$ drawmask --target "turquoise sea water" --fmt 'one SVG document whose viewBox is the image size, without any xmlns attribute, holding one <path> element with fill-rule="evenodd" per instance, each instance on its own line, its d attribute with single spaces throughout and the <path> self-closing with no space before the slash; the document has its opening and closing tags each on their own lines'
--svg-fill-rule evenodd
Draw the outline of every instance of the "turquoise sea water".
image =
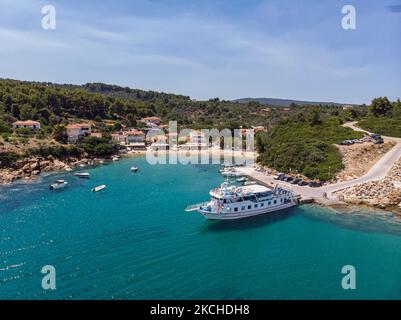
<svg viewBox="0 0 401 320">
<path fill-rule="evenodd" d="M 288 299 L 353 299 L 357 298 L 380 299 L 401 299 L 401 225 L 367 214 L 364 210 L 351 214 L 337 214 L 318 206 L 303 206 L 270 216 L 261 216 L 246 220 L 230 222 L 207 222 L 196 212 L 186 213 L 183 209 L 190 204 L 208 200 L 208 191 L 222 182 L 216 166 L 148 165 L 145 158 L 133 158 L 89 170 L 92 180 L 81 180 L 68 174 L 45 177 L 39 182 L 0 188 L 0 299 Z M 349 264 L 355 266 L 357 274 L 357 290 L 347 292 L 341 288 L 341 267 Z M 43 265 L 54 265 L 57 273 L 57 291 L 44 291 L 41 286 Z M 68 189 L 58 192 L 48 191 L 48 184 L 57 178 L 63 178 L 69 181 Z M 105 192 L 94 194 L 89 189 L 100 184 L 109 186 Z M 136 174 L 129 172 L 133 162 L 142 170 Z"/>
</svg>

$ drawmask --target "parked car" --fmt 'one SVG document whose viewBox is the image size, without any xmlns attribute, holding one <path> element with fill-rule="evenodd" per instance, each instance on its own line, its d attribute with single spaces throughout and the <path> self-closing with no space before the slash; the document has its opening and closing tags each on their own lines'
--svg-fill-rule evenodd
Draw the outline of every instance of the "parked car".
<svg viewBox="0 0 401 320">
<path fill-rule="evenodd" d="M 291 182 L 294 178 L 290 176 L 288 176 L 282 181 L 287 182 Z"/>
<path fill-rule="evenodd" d="M 302 181 L 301 179 L 298 183 L 298 186 L 305 186 L 309 184 L 305 181 L 303 179 Z"/>
<path fill-rule="evenodd" d="M 384 142 L 385 141 L 381 138 L 382 139 L 375 139 L 374 144 L 383 144 Z"/>
<path fill-rule="evenodd" d="M 288 176 L 287 176 L 283 174 L 283 176 L 282 174 L 279 178 L 280 181 L 286 181 L 286 180 Z"/>
<path fill-rule="evenodd" d="M 296 178 L 294 180 L 289 183 L 296 185 L 294 184 L 298 184 L 298 182 L 302 179 Z"/>
<path fill-rule="evenodd" d="M 309 183 L 309 186 L 313 188 L 317 188 L 322 186 L 322 183 L 320 182 L 313 181 Z"/>
<path fill-rule="evenodd" d="M 379 134 L 371 134 L 371 136 L 374 140 L 378 140 L 382 139 L 381 135 Z"/>
<path fill-rule="evenodd" d="M 281 177 L 285 175 L 282 173 L 278 173 L 275 177 L 274 175 L 274 180 L 281 180 Z"/>
</svg>

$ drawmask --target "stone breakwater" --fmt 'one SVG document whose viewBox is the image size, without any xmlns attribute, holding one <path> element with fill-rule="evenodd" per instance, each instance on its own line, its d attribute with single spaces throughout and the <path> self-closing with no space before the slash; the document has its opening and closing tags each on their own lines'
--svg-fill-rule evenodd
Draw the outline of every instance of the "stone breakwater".
<svg viewBox="0 0 401 320">
<path fill-rule="evenodd" d="M 358 185 L 339 191 L 335 193 L 339 200 L 352 204 L 367 205 L 383 209 L 401 208 L 401 158 L 393 167 L 387 176 L 383 180 L 377 181 L 373 181 Z"/>
<path fill-rule="evenodd" d="M 36 176 L 43 172 L 58 171 L 65 170 L 72 167 L 79 165 L 81 163 L 85 163 L 85 159 L 81 160 L 74 158 L 69 158 L 62 161 L 58 160 L 51 156 L 45 157 L 32 157 L 17 161 L 9 168 L 0 169 L 0 184 L 9 184 L 17 180 L 31 180 Z"/>
</svg>

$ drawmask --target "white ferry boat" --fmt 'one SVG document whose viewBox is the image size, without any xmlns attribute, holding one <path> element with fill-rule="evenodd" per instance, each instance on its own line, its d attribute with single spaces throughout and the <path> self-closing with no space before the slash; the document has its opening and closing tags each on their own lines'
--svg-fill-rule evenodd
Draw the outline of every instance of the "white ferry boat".
<svg viewBox="0 0 401 320">
<path fill-rule="evenodd" d="M 218 188 L 210 191 L 211 201 L 188 207 L 185 211 L 199 211 L 207 220 L 229 220 L 245 218 L 262 214 L 273 212 L 292 207 L 297 205 L 299 200 L 299 196 L 297 196 L 291 191 L 280 188 L 270 189 L 259 184 L 238 187 L 225 182 Z"/>
</svg>

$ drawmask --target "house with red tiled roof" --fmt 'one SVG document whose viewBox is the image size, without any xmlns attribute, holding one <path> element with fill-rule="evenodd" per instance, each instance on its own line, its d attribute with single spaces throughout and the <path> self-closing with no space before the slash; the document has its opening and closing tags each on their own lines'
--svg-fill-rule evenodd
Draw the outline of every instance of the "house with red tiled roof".
<svg viewBox="0 0 401 320">
<path fill-rule="evenodd" d="M 13 128 L 16 129 L 22 128 L 26 128 L 34 130 L 40 129 L 41 127 L 41 126 L 40 122 L 31 120 L 26 120 L 28 121 L 17 121 L 13 123 Z"/>
<path fill-rule="evenodd" d="M 68 143 L 76 143 L 83 139 L 84 137 L 92 135 L 91 134 L 91 125 L 89 124 L 80 124 L 76 123 L 74 124 L 70 124 L 66 126 L 67 139 Z"/>
</svg>

